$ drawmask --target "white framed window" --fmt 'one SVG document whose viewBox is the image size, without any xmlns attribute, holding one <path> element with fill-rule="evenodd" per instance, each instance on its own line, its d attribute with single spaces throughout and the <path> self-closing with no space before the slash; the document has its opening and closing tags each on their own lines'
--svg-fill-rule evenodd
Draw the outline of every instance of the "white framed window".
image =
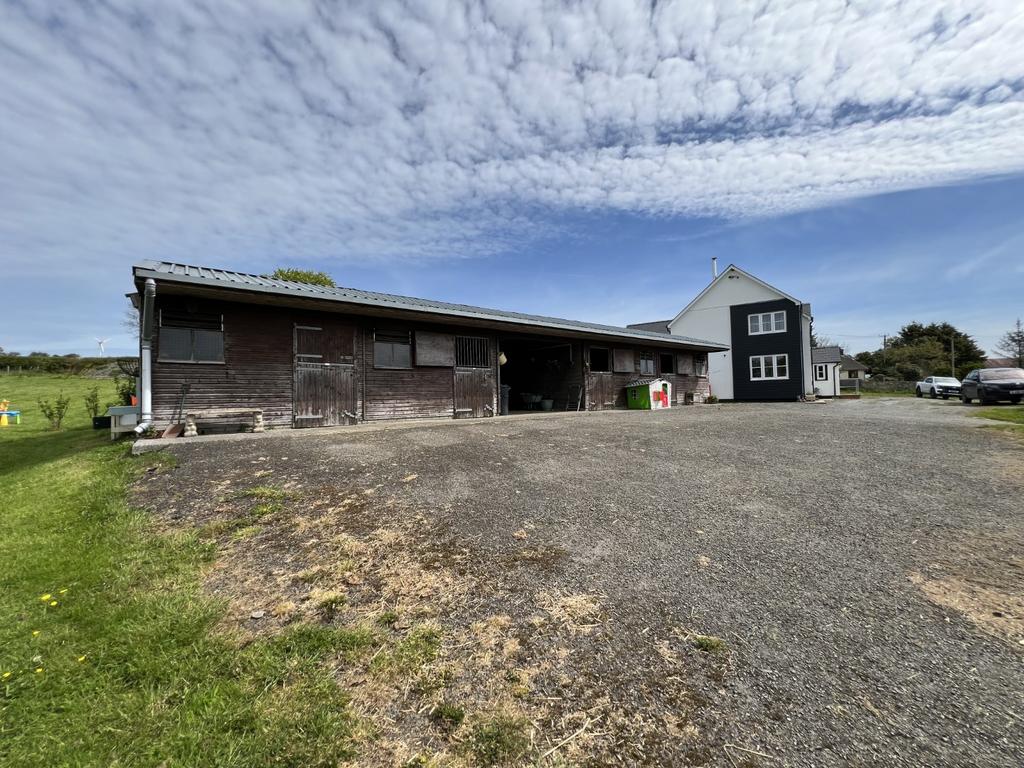
<svg viewBox="0 0 1024 768">
<path fill-rule="evenodd" d="M 655 375 L 655 358 L 653 352 L 640 352 L 640 371 L 641 375 Z"/>
<path fill-rule="evenodd" d="M 786 315 L 785 311 L 777 311 L 775 312 L 761 313 L 748 315 L 748 327 L 749 335 L 759 335 L 773 333 L 780 333 L 786 331 Z"/>
<path fill-rule="evenodd" d="M 779 354 L 775 355 L 750 356 L 750 377 L 752 381 L 763 380 L 775 380 L 788 379 L 788 354 Z"/>
<path fill-rule="evenodd" d="M 814 369 L 814 377 L 816 381 L 824 381 L 828 379 L 827 370 L 827 366 L 824 364 L 815 364 Z"/>
<path fill-rule="evenodd" d="M 707 355 L 700 355 L 698 354 L 693 357 L 694 363 L 694 370 L 695 376 L 702 377 L 706 377 L 708 374 L 708 360 Z"/>
</svg>

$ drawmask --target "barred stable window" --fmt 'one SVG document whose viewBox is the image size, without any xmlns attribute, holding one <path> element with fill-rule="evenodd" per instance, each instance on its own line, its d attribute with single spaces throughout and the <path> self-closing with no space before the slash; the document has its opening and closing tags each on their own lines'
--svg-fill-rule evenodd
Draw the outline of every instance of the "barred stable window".
<svg viewBox="0 0 1024 768">
<path fill-rule="evenodd" d="M 779 354 L 777 355 L 750 356 L 750 380 L 769 380 L 788 379 L 788 354 Z"/>
<path fill-rule="evenodd" d="M 675 373 L 675 355 L 671 353 L 663 353 L 659 354 L 660 372 L 662 375 Z"/>
<path fill-rule="evenodd" d="M 748 329 L 750 335 L 756 335 L 785 332 L 786 330 L 786 314 L 783 310 L 774 312 L 754 314 L 748 315 Z"/>
<path fill-rule="evenodd" d="M 706 355 L 694 355 L 694 363 L 695 375 L 702 377 L 707 376 L 707 369 L 708 361 Z"/>
<path fill-rule="evenodd" d="M 653 352 L 640 352 L 640 373 L 643 375 L 655 375 L 655 361 Z"/>
<path fill-rule="evenodd" d="M 485 368 L 490 366 L 490 360 L 488 339 L 483 337 L 475 337 L 457 336 L 455 340 L 456 344 L 456 367 L 468 367 Z"/>
<path fill-rule="evenodd" d="M 825 364 L 815 364 L 814 375 L 815 380 L 819 381 L 823 381 L 828 379 L 827 373 L 827 369 Z"/>
<path fill-rule="evenodd" d="M 219 314 L 190 312 L 182 310 L 170 310 L 160 309 L 159 318 L 158 360 L 166 362 L 208 363 L 224 363 L 224 347 L 223 316 Z"/>
<path fill-rule="evenodd" d="M 408 369 L 412 367 L 411 340 L 411 331 L 375 330 L 373 346 L 374 368 Z"/>
</svg>

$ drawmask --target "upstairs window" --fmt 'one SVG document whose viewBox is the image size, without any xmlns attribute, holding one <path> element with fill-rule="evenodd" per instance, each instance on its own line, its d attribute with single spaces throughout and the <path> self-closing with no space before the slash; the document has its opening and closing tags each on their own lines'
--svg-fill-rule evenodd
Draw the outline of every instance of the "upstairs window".
<svg viewBox="0 0 1024 768">
<path fill-rule="evenodd" d="M 788 354 L 780 354 L 776 355 L 750 356 L 750 377 L 752 381 L 788 379 Z"/>
<path fill-rule="evenodd" d="M 412 367 L 411 341 L 411 331 L 375 330 L 373 347 L 374 363 L 374 368 L 397 369 L 408 369 Z"/>
<path fill-rule="evenodd" d="M 750 335 L 757 335 L 773 333 L 780 333 L 786 331 L 786 315 L 785 311 L 777 311 L 775 312 L 754 314 L 748 315 L 748 330 Z"/>
<path fill-rule="evenodd" d="M 610 357 L 608 348 L 591 347 L 589 351 L 590 370 L 593 372 L 610 372 Z"/>
<path fill-rule="evenodd" d="M 676 373 L 675 364 L 675 355 L 671 353 L 660 353 L 659 357 L 660 373 L 663 375 Z"/>
<path fill-rule="evenodd" d="M 706 377 L 708 374 L 708 360 L 706 355 L 694 355 L 694 371 L 696 376 L 701 377 Z"/>
<path fill-rule="evenodd" d="M 654 352 L 640 352 L 640 375 L 656 375 Z"/>
<path fill-rule="evenodd" d="M 159 319 L 158 360 L 168 362 L 205 363 L 224 363 L 224 345 L 223 316 L 219 314 L 160 309 Z"/>
</svg>

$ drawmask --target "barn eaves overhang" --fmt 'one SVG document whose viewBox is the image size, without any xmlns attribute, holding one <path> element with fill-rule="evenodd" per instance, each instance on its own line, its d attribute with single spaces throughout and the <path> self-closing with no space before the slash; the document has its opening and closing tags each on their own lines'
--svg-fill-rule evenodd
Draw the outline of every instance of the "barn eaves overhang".
<svg viewBox="0 0 1024 768">
<path fill-rule="evenodd" d="M 184 294 L 213 299 L 324 311 L 343 311 L 388 318 L 455 324 L 499 331 L 606 341 L 628 341 L 692 351 L 710 352 L 725 351 L 729 346 L 709 341 L 664 333 L 443 302 L 340 287 L 333 288 L 286 281 L 264 276 L 170 262 L 146 260 L 133 265 L 133 276 L 138 287 L 147 279 L 156 279 L 164 295 Z"/>
</svg>

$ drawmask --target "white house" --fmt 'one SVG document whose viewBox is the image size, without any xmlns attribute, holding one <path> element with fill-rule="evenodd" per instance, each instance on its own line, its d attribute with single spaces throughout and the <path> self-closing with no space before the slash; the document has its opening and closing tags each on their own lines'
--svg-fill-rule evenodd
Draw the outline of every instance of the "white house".
<svg viewBox="0 0 1024 768">
<path fill-rule="evenodd" d="M 706 339 L 729 346 L 729 351 L 708 354 L 711 393 L 723 400 L 795 400 L 802 396 L 812 394 L 814 389 L 810 338 L 812 317 L 810 305 L 768 284 L 734 265 L 717 274 L 717 261 L 713 260 L 714 280 L 671 320 L 637 324 L 629 327 Z"/>
<path fill-rule="evenodd" d="M 840 379 L 856 379 L 865 380 L 867 376 L 868 367 L 852 357 L 843 353 L 840 368 Z"/>
<path fill-rule="evenodd" d="M 841 348 L 837 346 L 813 347 L 811 353 L 813 381 L 815 393 L 822 397 L 838 397 L 840 393 L 840 384 L 842 360 L 844 356 Z"/>
</svg>

